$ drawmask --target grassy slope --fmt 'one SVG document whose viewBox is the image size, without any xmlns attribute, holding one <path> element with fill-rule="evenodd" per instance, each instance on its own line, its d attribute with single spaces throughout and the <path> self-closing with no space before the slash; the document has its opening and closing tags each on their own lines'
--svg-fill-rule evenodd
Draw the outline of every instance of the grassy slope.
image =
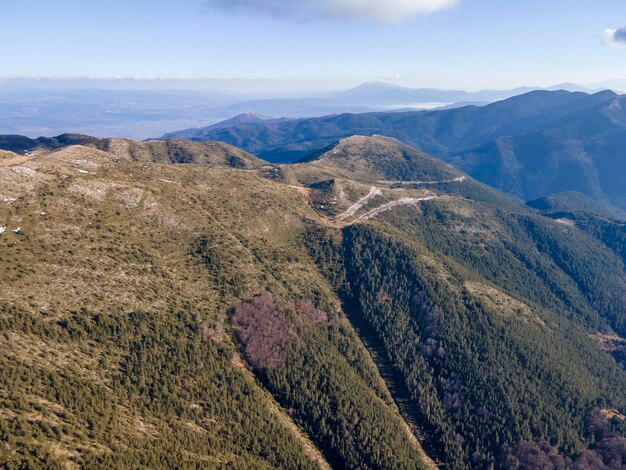
<svg viewBox="0 0 626 470">
<path fill-rule="evenodd" d="M 0 359 L 4 373 L 0 386 L 0 435 L 6 444 L 0 453 L 0 460 L 35 465 L 42 464 L 99 467 L 208 467 L 267 468 L 317 467 L 316 450 L 295 434 L 289 418 L 269 400 L 242 363 L 229 333 L 228 316 L 234 306 L 266 290 L 285 300 L 306 298 L 331 311 L 337 311 L 338 301 L 299 241 L 306 226 L 318 219 L 299 190 L 257 177 L 253 172 L 185 166 L 158 165 L 119 161 L 110 154 L 85 147 L 71 147 L 13 166 L 0 168 L 1 192 L 0 223 L 10 229 L 0 237 L 0 262 L 5 266 L 0 277 Z M 371 360 L 348 325 L 339 335 L 348 346 L 343 370 L 360 377 L 359 387 L 369 387 L 389 403 L 378 411 L 389 416 L 398 434 L 406 433 Z M 418 444 L 412 443 L 414 465 L 424 461 Z M 359 414 L 359 403 L 349 409 Z M 20 234 L 9 232 L 19 226 Z"/>
</svg>

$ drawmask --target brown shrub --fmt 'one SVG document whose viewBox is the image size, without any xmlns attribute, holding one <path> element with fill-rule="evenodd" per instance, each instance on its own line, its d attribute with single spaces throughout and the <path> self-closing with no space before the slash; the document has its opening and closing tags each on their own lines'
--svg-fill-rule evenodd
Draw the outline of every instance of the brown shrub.
<svg viewBox="0 0 626 470">
<path fill-rule="evenodd" d="M 272 369 L 281 366 L 286 361 L 288 348 L 301 345 L 305 334 L 314 328 L 327 323 L 327 315 L 316 308 L 310 300 L 302 300 L 295 302 L 282 302 L 275 299 L 268 291 L 260 295 L 236 308 L 232 320 L 244 349 L 245 356 L 254 367 L 260 369 Z"/>
</svg>

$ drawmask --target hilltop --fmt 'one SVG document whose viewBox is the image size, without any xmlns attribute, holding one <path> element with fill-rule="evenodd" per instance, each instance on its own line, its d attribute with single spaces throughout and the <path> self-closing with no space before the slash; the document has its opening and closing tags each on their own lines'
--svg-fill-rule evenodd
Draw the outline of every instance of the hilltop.
<svg viewBox="0 0 626 470">
<path fill-rule="evenodd" d="M 450 166 L 392 138 L 374 135 L 370 137 L 364 136 L 354 136 L 342 139 L 328 148 L 304 158 L 296 163 L 303 164 L 310 164 L 322 167 L 336 175 L 341 175 L 347 178 L 363 181 L 399 180 L 408 181 L 424 180 L 429 181 L 451 179 L 458 177 L 462 174 Z"/>
</svg>

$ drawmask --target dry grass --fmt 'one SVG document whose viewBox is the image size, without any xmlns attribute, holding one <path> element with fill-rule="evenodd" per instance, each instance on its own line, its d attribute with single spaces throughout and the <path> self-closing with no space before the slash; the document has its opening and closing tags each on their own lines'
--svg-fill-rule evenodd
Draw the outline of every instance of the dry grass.
<svg viewBox="0 0 626 470">
<path fill-rule="evenodd" d="M 466 290 L 476 298 L 489 310 L 494 313 L 499 315 L 515 317 L 527 321 L 531 320 L 543 325 L 543 321 L 538 317 L 528 305 L 508 295 L 499 289 L 489 285 L 480 283 L 473 281 L 467 281 L 464 285 Z"/>
</svg>

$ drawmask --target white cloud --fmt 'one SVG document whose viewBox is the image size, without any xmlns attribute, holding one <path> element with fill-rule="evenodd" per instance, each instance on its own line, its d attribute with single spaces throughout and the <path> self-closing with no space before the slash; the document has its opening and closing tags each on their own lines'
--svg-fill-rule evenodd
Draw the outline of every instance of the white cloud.
<svg viewBox="0 0 626 470">
<path fill-rule="evenodd" d="M 325 18 L 338 19 L 368 19 L 378 21 L 398 21 L 418 15 L 431 13 L 455 5 L 460 0 L 208 0 L 206 4 L 207 9 L 237 14 L 261 14 L 269 16 L 302 19 L 300 20 Z"/>
<path fill-rule="evenodd" d="M 603 34 L 604 38 L 604 44 L 611 46 L 626 46 L 626 27 L 615 29 L 606 29 Z"/>
<path fill-rule="evenodd" d="M 353 18 L 352 17 L 372 19 L 382 21 L 397 21 L 423 13 L 431 13 L 444 8 L 449 7 L 455 4 L 457 0 L 327 0 L 325 5 L 329 13 L 341 17 Z"/>
</svg>

